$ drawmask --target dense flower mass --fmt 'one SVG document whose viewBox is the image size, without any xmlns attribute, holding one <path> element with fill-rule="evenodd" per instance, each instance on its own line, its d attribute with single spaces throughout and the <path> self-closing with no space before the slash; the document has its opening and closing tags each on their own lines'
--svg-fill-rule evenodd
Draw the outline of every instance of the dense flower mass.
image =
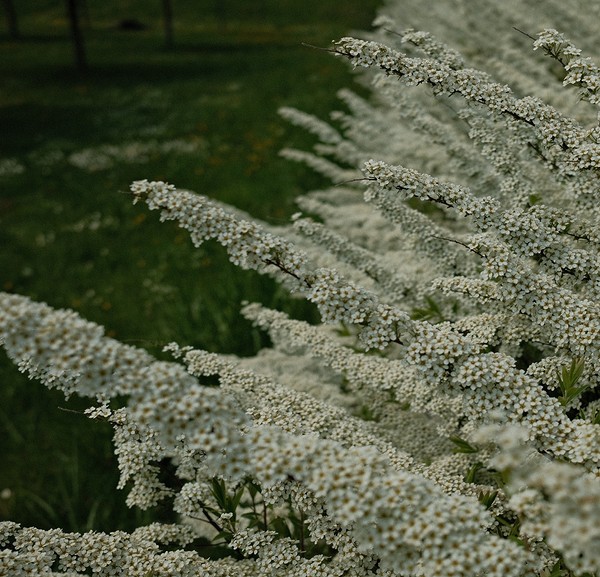
<svg viewBox="0 0 600 577">
<path fill-rule="evenodd" d="M 180 522 L 141 527 L 132 533 L 71 533 L 0 523 L 0 575 L 254 576 L 369 577 L 592 577 L 600 574 L 600 190 L 599 69 L 590 56 L 592 29 L 581 6 L 600 12 L 596 3 L 548 0 L 541 15 L 530 1 L 512 7 L 485 0 L 475 16 L 465 2 L 389 1 L 373 32 L 334 42 L 331 52 L 366 70 L 361 78 L 374 86 L 371 100 L 344 89 L 340 94 L 344 110 L 332 113 L 330 122 L 290 108 L 281 109 L 282 116 L 318 138 L 313 151 L 284 150 L 282 154 L 331 178 L 332 187 L 301 196 L 290 226 L 271 226 L 207 198 L 163 182 L 135 181 L 130 188 L 134 200 L 185 228 L 196 246 L 212 240 L 222 245 L 235 265 L 270 275 L 318 308 L 322 323 L 314 325 L 256 303 L 245 303 L 242 314 L 270 337 L 272 345 L 250 358 L 221 355 L 173 343 L 164 348 L 174 359 L 168 362 L 108 337 L 100 326 L 20 295 L 0 293 L 0 344 L 21 370 L 51 387 L 94 400 L 86 415 L 112 423 L 121 488 L 128 488 L 128 505 L 146 509 L 160 504 L 171 507 Z M 199 541 L 221 545 L 224 558 L 206 558 Z M 164 462 L 173 466 L 173 482 L 160 473 Z M 529 26 L 546 29 L 533 38 Z M 431 33 L 416 29 L 431 21 Z M 515 36 L 500 36 L 503 25 Z"/>
</svg>

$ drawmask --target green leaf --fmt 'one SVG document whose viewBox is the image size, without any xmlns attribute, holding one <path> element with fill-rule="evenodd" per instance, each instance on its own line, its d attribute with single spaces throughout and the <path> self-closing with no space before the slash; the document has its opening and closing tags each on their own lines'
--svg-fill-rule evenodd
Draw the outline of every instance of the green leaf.
<svg viewBox="0 0 600 577">
<path fill-rule="evenodd" d="M 227 512 L 227 494 L 226 490 L 225 481 L 217 478 L 213 478 L 211 484 L 211 491 L 217 503 L 223 511 Z"/>
<path fill-rule="evenodd" d="M 494 491 L 486 492 L 484 491 L 479 494 L 479 501 L 484 505 L 486 509 L 489 509 L 494 502 L 498 494 L 498 491 Z"/>
<path fill-rule="evenodd" d="M 589 387 L 586 385 L 578 386 L 576 385 L 583 373 L 585 363 L 585 359 L 582 357 L 576 357 L 572 359 L 569 367 L 562 367 L 561 371 L 557 375 L 561 392 L 562 393 L 559 400 L 563 406 L 566 406 L 583 393 Z"/>
<path fill-rule="evenodd" d="M 272 519 L 269 525 L 272 526 L 275 531 L 282 537 L 292 537 L 289 527 L 285 519 L 279 517 L 275 517 L 277 518 Z"/>
<path fill-rule="evenodd" d="M 229 543 L 233 537 L 233 535 L 230 531 L 224 530 L 222 531 L 221 531 L 214 537 L 213 542 L 217 541 L 218 539 L 222 539 L 227 543 Z"/>
<path fill-rule="evenodd" d="M 235 512 L 239 504 L 245 489 L 245 486 L 242 485 L 237 491 L 234 496 L 230 499 L 230 503 L 231 509 L 229 512 Z"/>
<path fill-rule="evenodd" d="M 483 467 L 482 463 L 478 462 L 476 462 L 471 466 L 464 479 L 466 483 L 475 483 L 476 475 L 479 469 Z"/>
<path fill-rule="evenodd" d="M 253 510 L 254 511 L 248 511 L 240 515 L 241 518 L 247 519 L 247 528 L 259 527 L 259 529 L 262 525 L 264 530 L 262 515 L 258 512 Z"/>
<path fill-rule="evenodd" d="M 367 405 L 362 405 L 357 413 L 357 417 L 365 421 L 378 421 L 377 416 L 373 410 Z"/>
<path fill-rule="evenodd" d="M 563 574 L 562 565 L 561 561 L 559 559 L 552 568 L 549 577 L 559 577 Z"/>
<path fill-rule="evenodd" d="M 470 454 L 477 453 L 480 449 L 472 445 L 465 440 L 457 436 L 450 436 L 449 440 L 457 446 L 453 449 L 455 453 L 461 453 Z"/>
<path fill-rule="evenodd" d="M 429 296 L 424 296 L 427 307 L 417 307 L 412 310 L 411 317 L 414 320 L 432 320 L 436 319 L 441 322 L 444 321 L 443 315 L 437 303 Z"/>
<path fill-rule="evenodd" d="M 250 479 L 246 484 L 246 487 L 251 497 L 251 498 L 255 498 L 258 493 L 260 493 L 260 486 Z"/>
<path fill-rule="evenodd" d="M 562 371 L 562 377 L 561 381 L 563 385 L 567 387 L 574 386 L 578 380 L 581 376 L 583 372 L 585 360 L 583 357 L 577 357 L 572 359 L 571 364 L 568 368 L 563 366 Z"/>
<path fill-rule="evenodd" d="M 202 509 L 207 512 L 214 516 L 218 517 L 221 513 L 222 511 L 206 505 L 203 505 Z"/>
</svg>

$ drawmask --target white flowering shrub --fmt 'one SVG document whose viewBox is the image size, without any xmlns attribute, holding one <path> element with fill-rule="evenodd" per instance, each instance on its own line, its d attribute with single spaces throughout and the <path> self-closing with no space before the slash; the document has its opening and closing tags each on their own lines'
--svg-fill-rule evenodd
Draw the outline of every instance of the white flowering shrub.
<svg viewBox="0 0 600 577">
<path fill-rule="evenodd" d="M 8 293 L 0 294 L 0 343 L 20 369 L 49 387 L 92 399 L 88 417 L 112 422 L 121 478 L 129 506 L 148 508 L 166 501 L 178 515 L 178 524 L 143 526 L 133 532 L 71 534 L 0 523 L 0 575 L 255 576 L 520 576 L 600 575 L 600 132 L 597 119 L 600 79 L 598 66 L 561 33 L 547 28 L 532 39 L 509 28 L 510 34 L 548 56 L 551 66 L 508 45 L 492 50 L 500 25 L 511 20 L 499 3 L 481 3 L 482 11 L 469 19 L 461 2 L 445 22 L 451 40 L 457 38 L 453 25 L 479 18 L 490 35 L 486 40 L 474 27 L 472 42 L 482 41 L 479 54 L 459 37 L 456 48 L 392 20 L 413 4 L 415 22 L 429 3 L 397 2 L 364 39 L 342 38 L 329 50 L 367 71 L 362 78 L 373 83 L 373 97 L 367 100 L 348 90 L 339 94 L 346 111 L 333 113 L 330 123 L 286 107 L 280 114 L 318 136 L 314 151 L 282 151 L 331 178 L 332 187 L 302 196 L 291 226 L 273 227 L 197 194 L 160 182 L 136 181 L 131 186 L 132 198 L 187 230 L 195 246 L 213 239 L 222 245 L 235 265 L 275 277 L 297 296 L 316 304 L 323 323 L 312 325 L 256 303 L 245 304 L 242 313 L 270 336 L 273 346 L 252 358 L 238 358 L 170 344 L 172 362 L 158 361 L 144 351 L 117 342 L 75 314 Z M 569 2 L 548 3 L 567 26 L 590 27 Z M 195 544 L 200 538 L 220 545 L 225 554 L 216 560 Z M 174 482 L 164 481 L 158 464 L 168 459 L 175 466 Z M 571 84 L 579 88 L 578 100 L 568 91 Z"/>
</svg>

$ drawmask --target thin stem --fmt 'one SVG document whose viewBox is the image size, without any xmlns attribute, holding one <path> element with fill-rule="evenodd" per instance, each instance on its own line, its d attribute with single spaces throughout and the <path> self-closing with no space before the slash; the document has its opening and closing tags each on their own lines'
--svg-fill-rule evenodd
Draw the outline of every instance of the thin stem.
<svg viewBox="0 0 600 577">
<path fill-rule="evenodd" d="M 332 53 L 336 53 L 340 53 L 334 49 L 321 47 L 304 42 L 301 43 L 302 46 L 311 48 L 315 49 Z"/>
<path fill-rule="evenodd" d="M 303 278 L 288 269 L 278 261 L 270 259 L 271 258 L 267 258 L 262 261 L 266 264 L 275 266 L 285 273 L 295 278 L 307 286 L 307 288 L 311 288 L 312 286 L 310 282 L 305 278 Z"/>
<path fill-rule="evenodd" d="M 258 517 L 258 514 L 256 508 L 256 504 L 255 495 L 251 493 L 250 492 L 251 498 L 251 504 L 253 513 L 255 517 Z"/>
<path fill-rule="evenodd" d="M 536 39 L 535 37 L 525 32 L 514 26 L 513 25 L 513 29 L 518 32 L 522 34 L 530 39 L 535 41 Z"/>
<path fill-rule="evenodd" d="M 374 181 L 378 180 L 374 177 L 369 177 L 371 178 L 363 177 L 365 178 L 361 178 L 351 179 L 337 183 L 336 183 L 332 186 L 336 187 L 351 183 L 357 182 Z"/>
<path fill-rule="evenodd" d="M 263 499 L 263 519 L 264 529 L 266 532 L 268 525 L 267 510 L 267 506 L 265 501 Z"/>
<path fill-rule="evenodd" d="M 301 508 L 299 511 L 300 515 L 300 537 L 299 541 L 300 545 L 300 549 L 301 551 L 305 551 L 305 542 L 304 525 L 305 517 L 304 512 Z"/>
<path fill-rule="evenodd" d="M 224 530 L 223 529 L 215 520 L 210 514 L 203 506 L 202 508 L 202 512 L 205 517 L 207 522 L 212 526 L 220 533 Z"/>
<path fill-rule="evenodd" d="M 58 409 L 65 412 L 76 413 L 74 414 L 84 415 L 85 417 L 85 413 L 82 411 L 75 410 L 67 408 L 61 407 L 59 405 Z"/>
<path fill-rule="evenodd" d="M 458 240 L 439 236 L 433 235 L 431 235 L 431 238 L 435 238 L 437 239 L 455 243 L 460 245 L 466 248 L 470 251 L 474 253 L 483 258 L 484 258 L 484 255 L 475 249 L 471 248 L 470 246 L 463 242 Z"/>
</svg>

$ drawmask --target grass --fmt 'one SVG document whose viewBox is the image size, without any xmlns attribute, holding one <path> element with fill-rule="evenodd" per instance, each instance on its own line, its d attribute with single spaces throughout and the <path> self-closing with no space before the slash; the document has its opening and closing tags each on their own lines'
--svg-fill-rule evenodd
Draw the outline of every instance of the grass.
<svg viewBox="0 0 600 577">
<path fill-rule="evenodd" d="M 239 317 L 239 302 L 252 299 L 313 319 L 314 310 L 290 298 L 270 280 L 232 268 L 220 250 L 209 244 L 195 250 L 177 226 L 164 224 L 122 193 L 135 178 L 162 179 L 232 204 L 270 222 L 284 222 L 294 210 L 293 198 L 324 183 L 317 176 L 276 156 L 287 145 L 307 146 L 311 140 L 276 116 L 279 105 L 294 106 L 324 117 L 337 106 L 335 91 L 352 83 L 346 64 L 323 52 L 305 47 L 302 42 L 324 46 L 355 28 L 368 28 L 378 2 L 373 1 L 321 2 L 218 0 L 200 10 L 196 2 L 175 1 L 175 49 L 163 49 L 158 2 L 124 1 L 89 4 L 90 20 L 84 31 L 90 71 L 84 76 L 73 73 L 71 49 L 61 3 L 39 0 L 24 0 L 18 7 L 22 38 L 16 42 L 0 36 L 0 127 L 0 290 L 24 294 L 55 306 L 73 308 L 86 318 L 104 325 L 111 336 L 159 354 L 162 345 L 171 341 L 217 351 L 251 355 L 266 339 Z M 0 361 L 0 520 L 10 519 L 29 525 L 82 531 L 128 529 L 164 514 L 127 510 L 123 494 L 116 493 L 116 464 L 110 448 L 111 429 L 78 414 L 87 404 L 75 398 L 67 402 L 58 394 L 26 380 L 2 354 Z M 125 18 L 140 20 L 147 27 L 140 31 L 118 31 L 118 23 Z M 174 142 L 190 151 L 167 150 L 163 143 Z M 126 156 L 142 146 L 143 158 Z M 82 168 L 86 155 L 97 164 Z M 22 172 L 7 170 L 7 159 Z"/>
</svg>

